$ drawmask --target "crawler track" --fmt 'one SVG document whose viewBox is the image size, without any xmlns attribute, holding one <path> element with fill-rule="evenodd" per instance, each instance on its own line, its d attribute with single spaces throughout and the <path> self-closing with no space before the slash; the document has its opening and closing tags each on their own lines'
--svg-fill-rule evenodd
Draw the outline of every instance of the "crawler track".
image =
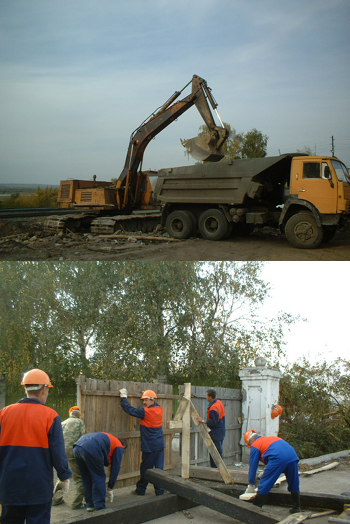
<svg viewBox="0 0 350 524">
<path fill-rule="evenodd" d="M 161 221 L 161 212 L 152 210 L 148 212 L 134 212 L 128 215 L 105 216 L 101 216 L 101 211 L 97 210 L 72 210 L 57 208 L 30 208 L 28 209 L 6 209 L 0 210 L 0 219 L 14 219 L 41 217 L 49 217 L 43 221 L 43 229 L 45 233 L 55 234 L 69 230 L 73 232 L 90 232 L 97 235 L 102 234 L 113 234 L 116 230 L 121 230 L 125 232 L 133 232 L 138 231 L 149 232 L 154 230 Z"/>
</svg>

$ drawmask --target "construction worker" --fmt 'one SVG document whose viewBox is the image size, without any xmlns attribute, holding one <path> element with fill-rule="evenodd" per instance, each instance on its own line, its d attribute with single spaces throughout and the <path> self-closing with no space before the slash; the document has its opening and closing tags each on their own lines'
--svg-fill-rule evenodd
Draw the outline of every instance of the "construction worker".
<svg viewBox="0 0 350 524">
<path fill-rule="evenodd" d="M 82 479 L 85 497 L 86 507 L 88 512 L 105 509 L 106 489 L 106 474 L 104 468 L 110 466 L 110 474 L 107 489 L 107 497 L 111 503 L 114 497 L 113 490 L 115 484 L 118 476 L 124 451 L 127 447 L 127 442 L 108 433 L 102 432 L 96 432 L 84 435 L 73 445 L 73 454 L 78 465 Z"/>
<path fill-rule="evenodd" d="M 207 420 L 201 419 L 198 421 L 206 424 L 210 430 L 210 434 L 211 438 L 219 453 L 222 458 L 223 456 L 223 443 L 225 435 L 225 412 L 224 407 L 222 401 L 216 398 L 216 391 L 213 389 L 208 389 L 206 393 L 206 397 L 208 402 L 207 416 Z M 210 455 L 210 461 L 211 467 L 216 468 L 216 465 L 214 461 Z"/>
<path fill-rule="evenodd" d="M 128 393 L 126 389 L 119 390 L 121 399 L 121 406 L 127 414 L 141 419 L 140 424 L 142 460 L 140 467 L 140 480 L 137 482 L 135 491 L 133 493 L 137 495 L 145 495 L 148 482 L 145 477 L 146 470 L 154 468 L 164 469 L 164 450 L 165 446 L 162 426 L 163 416 L 163 410 L 161 406 L 156 403 L 157 395 L 153 390 L 145 390 L 141 397 L 144 408 L 135 408 L 131 406 L 127 399 Z M 164 489 L 155 485 L 154 488 L 156 495 L 164 495 Z"/>
<path fill-rule="evenodd" d="M 284 473 L 287 479 L 288 486 L 288 490 L 291 494 L 292 500 L 292 506 L 291 513 L 300 512 L 300 495 L 298 467 L 299 458 L 292 446 L 282 439 L 278 437 L 265 437 L 261 436 L 254 430 L 248 430 L 244 436 L 245 441 L 250 451 L 250 455 L 247 493 L 252 493 L 255 488 L 255 480 L 259 461 L 263 462 L 266 466 L 259 485 L 257 495 L 253 500 L 253 504 L 260 507 L 266 504 L 267 496 L 273 486 L 280 475 Z"/>
<path fill-rule="evenodd" d="M 83 506 L 84 493 L 82 479 L 79 468 L 73 454 L 73 445 L 80 437 L 86 433 L 85 425 L 81 418 L 80 410 L 79 406 L 74 406 L 69 409 L 69 418 L 68 418 L 62 422 L 62 426 L 65 444 L 65 449 L 67 456 L 69 466 L 73 473 L 72 479 L 73 479 L 75 487 L 75 493 L 71 505 L 72 509 L 81 509 Z M 61 482 L 58 480 L 55 486 L 52 506 L 58 505 L 64 502 L 63 492 L 61 486 Z"/>
<path fill-rule="evenodd" d="M 60 418 L 56 412 L 45 405 L 48 397 L 49 388 L 53 387 L 47 374 L 39 369 L 33 369 L 24 374 L 21 384 L 25 387 L 26 397 L 11 405 L 4 407 L 0 412 L 0 501 L 2 508 L 1 523 L 22 524 L 26 521 L 29 524 L 50 524 L 50 520 L 53 486 L 53 468 L 55 468 L 58 477 L 62 482 L 62 489 L 67 493 L 69 486 L 69 482 L 72 472 L 69 468 L 64 446 L 64 440 Z"/>
</svg>

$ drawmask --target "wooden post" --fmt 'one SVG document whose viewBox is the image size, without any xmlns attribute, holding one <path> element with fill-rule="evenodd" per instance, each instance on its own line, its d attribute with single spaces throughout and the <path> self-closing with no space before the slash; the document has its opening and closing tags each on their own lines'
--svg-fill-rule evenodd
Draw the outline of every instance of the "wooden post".
<svg viewBox="0 0 350 524">
<path fill-rule="evenodd" d="M 188 401 L 183 414 L 182 442 L 181 453 L 181 474 L 182 478 L 187 479 L 190 477 L 189 469 L 190 463 L 190 437 L 191 415 L 190 400 L 191 402 L 191 383 L 184 383 L 184 398 Z"/>
</svg>

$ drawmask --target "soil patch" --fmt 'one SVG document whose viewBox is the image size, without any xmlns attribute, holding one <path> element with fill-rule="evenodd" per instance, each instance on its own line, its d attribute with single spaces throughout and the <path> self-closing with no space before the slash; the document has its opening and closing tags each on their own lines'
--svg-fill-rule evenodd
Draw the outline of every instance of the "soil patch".
<svg viewBox="0 0 350 524">
<path fill-rule="evenodd" d="M 195 238 L 179 241 L 169 238 L 165 230 L 159 226 L 156 230 L 148 234 L 140 232 L 130 233 L 118 231 L 119 237 L 76 233 L 70 232 L 54 235 L 43 232 L 43 219 L 31 219 L 25 220 L 0 220 L 0 260 L 68 260 L 72 261 L 117 260 L 172 260 L 177 261 L 190 260 L 194 261 L 199 260 L 275 261 L 285 261 L 350 260 L 350 231 L 339 231 L 331 242 L 322 244 L 318 249 L 297 249 L 292 247 L 285 238 L 275 230 L 267 228 L 253 232 L 250 236 L 242 238 L 231 238 L 218 242 Z"/>
</svg>

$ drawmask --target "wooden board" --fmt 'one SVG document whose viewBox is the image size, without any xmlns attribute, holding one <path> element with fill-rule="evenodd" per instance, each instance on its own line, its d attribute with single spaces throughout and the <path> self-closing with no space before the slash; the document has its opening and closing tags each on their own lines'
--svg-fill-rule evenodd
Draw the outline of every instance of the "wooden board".
<svg viewBox="0 0 350 524">
<path fill-rule="evenodd" d="M 290 515 L 278 523 L 281 524 L 297 524 L 304 521 L 309 518 L 309 517 L 311 513 L 310 512 L 306 513 L 298 513 Z"/>
<path fill-rule="evenodd" d="M 233 480 L 227 469 L 227 468 L 214 443 L 211 438 L 206 426 L 203 424 L 198 422 L 199 415 L 195 407 L 190 400 L 190 410 L 192 419 L 194 423 L 197 427 L 200 435 L 202 437 L 203 441 L 216 465 L 221 476 L 225 483 L 226 484 L 232 484 Z M 189 479 L 189 473 L 187 477 Z"/>
<path fill-rule="evenodd" d="M 314 493 L 308 492 L 301 492 L 300 495 L 302 509 L 307 508 L 319 508 L 333 510 L 342 511 L 344 504 L 350 503 L 350 497 L 339 495 Z M 269 493 L 267 499 L 267 505 L 286 506 L 291 506 L 291 496 L 289 492 L 276 490 L 272 489 Z M 214 489 L 223 493 L 228 494 L 234 497 L 238 497 L 244 490 L 243 488 L 236 485 L 229 486 L 222 484 L 216 484 L 211 486 Z"/>
<path fill-rule="evenodd" d="M 190 501 L 172 494 L 165 494 L 165 495 L 145 500 L 139 500 L 135 503 L 122 505 L 116 509 L 109 509 L 102 512 L 96 512 L 66 520 L 65 519 L 64 524 L 115 524 L 119 523 L 136 524 L 141 524 L 145 522 L 165 516 L 194 507 L 196 505 Z"/>
<path fill-rule="evenodd" d="M 146 470 L 146 479 L 156 485 L 160 486 L 169 491 L 194 502 L 194 503 L 202 505 L 236 519 L 243 523 L 252 524 L 278 524 L 278 519 L 264 509 L 258 508 L 251 504 L 241 501 L 230 496 L 216 491 L 208 487 L 187 479 L 183 479 L 170 474 L 158 469 Z"/>
<path fill-rule="evenodd" d="M 216 482 L 222 481 L 222 477 L 218 469 L 209 467 L 194 466 L 190 465 L 190 469 L 189 472 L 190 478 L 194 478 L 206 480 L 210 480 Z M 227 468 L 228 473 L 232 478 L 234 483 L 241 484 L 246 487 L 248 484 L 248 472 L 236 470 L 232 468 Z M 176 468 L 172 469 L 171 473 L 175 475 L 180 475 L 181 473 L 180 468 Z"/>
</svg>

